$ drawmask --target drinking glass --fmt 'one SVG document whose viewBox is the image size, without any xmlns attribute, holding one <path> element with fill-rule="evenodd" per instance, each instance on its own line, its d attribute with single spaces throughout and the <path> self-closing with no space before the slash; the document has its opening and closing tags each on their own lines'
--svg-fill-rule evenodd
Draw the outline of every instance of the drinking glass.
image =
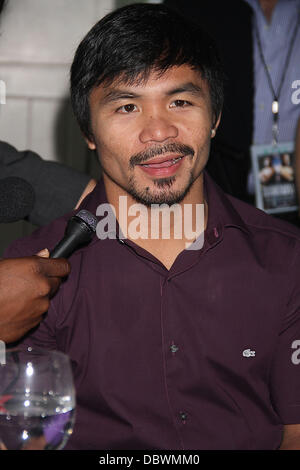
<svg viewBox="0 0 300 470">
<path fill-rule="evenodd" d="M 30 348 L 6 349 L 5 358 L 0 365 L 0 450 L 29 450 L 62 449 L 65 445 L 73 430 L 75 409 L 75 393 L 70 362 L 68 356 L 60 352 L 28 347 Z"/>
</svg>

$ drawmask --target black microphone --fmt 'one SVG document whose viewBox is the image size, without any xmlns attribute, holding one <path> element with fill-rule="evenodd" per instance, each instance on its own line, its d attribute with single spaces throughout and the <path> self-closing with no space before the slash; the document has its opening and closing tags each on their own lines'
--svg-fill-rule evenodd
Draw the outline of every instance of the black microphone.
<svg viewBox="0 0 300 470">
<path fill-rule="evenodd" d="M 35 194 L 34 190 L 30 184 L 22 178 L 13 176 L 0 179 L 0 223 L 9 223 L 21 220 L 28 216 L 34 207 L 35 199 Z"/>
<path fill-rule="evenodd" d="M 50 253 L 50 258 L 59 258 L 61 257 L 66 258 L 70 256 L 77 248 L 90 242 L 95 234 L 98 220 L 93 214 L 85 210 L 80 210 L 76 215 L 72 216 L 68 222 L 65 232 L 65 234 L 61 241 L 60 241 Z"/>
</svg>

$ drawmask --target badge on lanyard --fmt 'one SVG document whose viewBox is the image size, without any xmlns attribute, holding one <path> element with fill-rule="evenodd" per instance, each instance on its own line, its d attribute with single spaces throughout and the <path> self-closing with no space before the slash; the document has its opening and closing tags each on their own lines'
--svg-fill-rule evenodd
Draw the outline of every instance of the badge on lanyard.
<svg viewBox="0 0 300 470">
<path fill-rule="evenodd" d="M 276 146 L 272 145 L 255 145 L 251 147 L 252 163 L 253 167 L 256 201 L 256 206 L 268 213 L 272 214 L 296 211 L 298 207 L 295 181 L 294 158 L 295 160 L 294 145 L 291 141 L 287 143 L 281 143 Z"/>
<path fill-rule="evenodd" d="M 256 202 L 256 206 L 268 213 L 272 214 L 296 211 L 298 208 L 295 178 L 295 164 L 294 142 L 279 143 L 278 138 L 279 106 L 279 99 L 289 62 L 292 50 L 295 42 L 297 31 L 300 21 L 300 10 L 298 10 L 298 17 L 288 50 L 279 87 L 276 94 L 269 70 L 264 56 L 256 20 L 254 24 L 259 53 L 273 97 L 271 110 L 273 119 L 272 132 L 273 139 L 271 145 L 253 145 L 251 148 L 251 153 L 255 190 Z"/>
</svg>

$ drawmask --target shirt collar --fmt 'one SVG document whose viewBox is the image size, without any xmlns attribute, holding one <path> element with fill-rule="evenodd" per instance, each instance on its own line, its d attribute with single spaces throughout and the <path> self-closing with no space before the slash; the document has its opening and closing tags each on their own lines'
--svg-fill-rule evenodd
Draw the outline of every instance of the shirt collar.
<svg viewBox="0 0 300 470">
<path fill-rule="evenodd" d="M 237 211 L 233 202 L 235 199 L 225 193 L 213 180 L 205 170 L 204 173 L 204 185 L 205 195 L 208 205 L 208 212 L 207 233 L 215 232 L 223 229 L 227 227 L 235 227 L 248 233 L 250 233 L 248 226 L 244 221 L 238 211 Z"/>
<path fill-rule="evenodd" d="M 204 169 L 204 192 L 208 207 L 208 218 L 205 236 L 210 245 L 222 237 L 224 228 L 231 227 L 235 227 L 248 233 L 249 233 L 248 227 L 233 204 L 234 199 L 227 195 L 213 180 Z M 104 183 L 101 178 L 94 189 L 83 201 L 80 207 L 76 212 L 82 209 L 88 210 L 95 215 L 99 204 L 108 204 Z M 94 243 L 97 239 L 97 237 L 95 237 Z"/>
<path fill-rule="evenodd" d="M 259 13 L 263 14 L 263 12 L 259 2 L 259 0 L 244 0 L 244 2 L 248 3 L 251 8 L 257 13 L 259 12 Z M 277 4 L 275 7 L 279 4 L 284 3 L 288 3 L 297 5 L 300 4 L 300 0 L 278 0 Z"/>
</svg>

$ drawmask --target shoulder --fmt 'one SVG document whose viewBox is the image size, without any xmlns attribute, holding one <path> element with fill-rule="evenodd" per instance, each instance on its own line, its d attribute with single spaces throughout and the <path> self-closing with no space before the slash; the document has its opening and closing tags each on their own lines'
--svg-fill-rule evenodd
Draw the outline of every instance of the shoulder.
<svg viewBox="0 0 300 470">
<path fill-rule="evenodd" d="M 15 148 L 11 145 L 5 142 L 1 141 L 0 142 L 0 163 L 4 165 L 6 165 L 18 160 L 22 158 L 22 154 Z"/>
<path fill-rule="evenodd" d="M 297 227 L 285 221 L 267 214 L 263 211 L 253 206 L 231 196 L 227 195 L 228 198 L 234 208 L 239 215 L 242 221 L 242 225 L 244 225 L 253 239 L 258 241 L 262 239 L 269 243 L 272 246 L 276 245 L 278 249 L 286 247 L 292 247 L 300 250 L 300 229 Z"/>
<path fill-rule="evenodd" d="M 43 160 L 34 152 L 27 150 L 20 151 L 10 144 L 4 141 L 0 141 L 0 163 L 4 165 L 10 165 L 17 162 L 19 164 L 26 161 L 27 165 L 30 158 L 30 164 L 34 161 L 39 162 Z"/>
</svg>

